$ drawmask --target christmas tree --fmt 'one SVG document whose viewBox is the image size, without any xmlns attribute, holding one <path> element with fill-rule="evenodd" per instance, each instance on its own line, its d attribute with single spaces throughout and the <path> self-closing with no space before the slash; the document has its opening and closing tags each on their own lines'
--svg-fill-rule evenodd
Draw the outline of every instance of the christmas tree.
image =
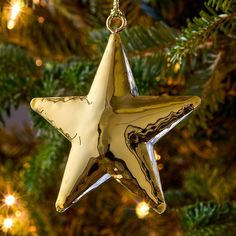
<svg viewBox="0 0 236 236">
<path fill-rule="evenodd" d="M 136 1 L 132 0 L 120 1 L 120 8 L 127 18 L 128 26 L 120 35 L 126 51 L 140 95 L 164 96 L 196 95 L 201 97 L 202 102 L 199 108 L 173 130 L 156 143 L 155 152 L 167 206 L 166 211 L 160 215 L 155 212 L 144 202 L 111 179 L 84 197 L 64 213 L 58 213 L 55 209 L 55 203 L 71 144 L 44 120 L 30 109 L 30 100 L 35 97 L 58 97 L 76 95 L 87 95 L 106 45 L 109 33 L 105 26 L 105 22 L 113 6 L 113 1 L 101 0 L 54 1 L 36 0 L 32 1 L 16 0 L 9 1 L 1 0 L 0 5 L 0 177 L 0 235 L 41 235 L 45 236 L 106 235 L 150 235 L 232 236 L 236 234 L 236 217 L 235 192 L 236 188 L 235 155 L 234 149 L 236 124 L 235 120 L 236 90 L 235 78 L 236 74 L 236 0 L 217 0 L 201 1 L 179 0 L 158 1 L 150 0 Z"/>
</svg>

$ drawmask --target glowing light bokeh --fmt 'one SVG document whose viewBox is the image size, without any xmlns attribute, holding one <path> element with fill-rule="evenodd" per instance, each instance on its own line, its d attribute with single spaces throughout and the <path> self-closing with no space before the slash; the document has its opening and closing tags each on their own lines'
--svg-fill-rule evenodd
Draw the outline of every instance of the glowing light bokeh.
<svg viewBox="0 0 236 236">
<path fill-rule="evenodd" d="M 8 195 L 4 198 L 6 199 L 4 200 L 6 205 L 11 206 L 15 203 L 15 197 L 12 195 Z"/>
<path fill-rule="evenodd" d="M 4 228 L 9 229 L 11 228 L 13 224 L 13 220 L 10 218 L 5 218 L 3 222 L 3 226 Z"/>
<path fill-rule="evenodd" d="M 136 213 L 138 217 L 139 218 L 141 219 L 145 217 L 149 214 L 150 207 L 149 206 L 146 202 L 142 201 L 143 202 L 138 203 L 136 207 Z"/>
</svg>

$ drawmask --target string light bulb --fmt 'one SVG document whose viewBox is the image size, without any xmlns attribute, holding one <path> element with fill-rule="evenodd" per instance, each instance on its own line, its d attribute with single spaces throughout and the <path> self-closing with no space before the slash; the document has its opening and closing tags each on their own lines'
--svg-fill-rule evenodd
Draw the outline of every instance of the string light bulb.
<svg viewBox="0 0 236 236">
<path fill-rule="evenodd" d="M 4 200 L 6 205 L 8 206 L 12 206 L 15 202 L 15 197 L 12 195 L 8 195 L 4 198 L 6 199 Z"/>
<path fill-rule="evenodd" d="M 11 3 L 11 7 L 10 16 L 7 24 L 7 28 L 11 30 L 12 29 L 14 28 L 16 24 L 16 20 L 21 11 L 21 9 L 22 5 L 20 1 L 15 1 Z"/>
<path fill-rule="evenodd" d="M 158 151 L 154 150 L 154 154 L 155 158 L 157 161 L 161 159 L 161 156 L 156 152 Z"/>
<path fill-rule="evenodd" d="M 149 206 L 146 202 L 142 201 L 143 202 L 138 203 L 136 207 L 136 213 L 138 217 L 139 218 L 141 219 L 145 217 L 149 214 L 150 207 Z"/>
<path fill-rule="evenodd" d="M 41 67 L 43 63 L 41 59 L 40 58 L 36 58 L 35 62 L 36 66 L 40 67 L 40 65 Z"/>
<path fill-rule="evenodd" d="M 38 17 L 38 21 L 40 24 L 44 23 L 45 20 L 44 17 L 40 16 Z"/>
<path fill-rule="evenodd" d="M 14 28 L 16 23 L 15 22 L 15 21 L 10 19 L 7 24 L 7 28 L 10 30 Z"/>
<path fill-rule="evenodd" d="M 40 4 L 40 0 L 33 0 L 33 3 L 37 5 Z"/>
<path fill-rule="evenodd" d="M 176 63 L 174 67 L 174 72 L 177 73 L 178 73 L 181 67 L 182 66 L 178 63 Z"/>
<path fill-rule="evenodd" d="M 13 223 L 13 222 L 12 218 L 5 218 L 3 222 L 3 227 L 6 229 L 10 229 L 12 227 Z"/>
<path fill-rule="evenodd" d="M 20 2 L 17 2 L 13 4 L 11 10 L 11 17 L 9 18 L 13 19 L 16 19 L 19 13 L 20 13 L 21 7 L 19 3 Z"/>
</svg>

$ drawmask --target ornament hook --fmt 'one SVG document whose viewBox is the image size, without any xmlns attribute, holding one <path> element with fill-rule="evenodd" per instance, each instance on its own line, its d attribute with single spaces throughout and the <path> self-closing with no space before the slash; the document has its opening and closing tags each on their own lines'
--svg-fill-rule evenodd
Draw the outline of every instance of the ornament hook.
<svg viewBox="0 0 236 236">
<path fill-rule="evenodd" d="M 123 13 L 120 11 L 119 6 L 119 0 L 114 0 L 113 5 L 113 10 L 112 8 L 111 12 L 106 21 L 106 26 L 111 33 L 116 33 L 120 32 L 126 27 L 127 23 L 127 21 Z M 118 20 L 120 21 L 120 25 L 118 26 L 113 26 L 114 21 L 115 21 Z"/>
</svg>

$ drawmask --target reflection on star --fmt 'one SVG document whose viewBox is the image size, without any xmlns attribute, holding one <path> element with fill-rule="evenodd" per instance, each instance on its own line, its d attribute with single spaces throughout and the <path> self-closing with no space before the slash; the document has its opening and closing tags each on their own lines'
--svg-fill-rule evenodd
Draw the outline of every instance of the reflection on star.
<svg viewBox="0 0 236 236">
<path fill-rule="evenodd" d="M 142 199 L 151 207 L 159 213 L 163 212 L 166 206 L 162 190 L 161 183 L 153 146 L 156 142 L 193 111 L 200 103 L 200 97 L 170 97 L 138 96 L 138 91 L 122 44 L 119 35 L 114 33 L 110 37 L 107 46 L 88 95 L 84 97 L 40 98 L 32 99 L 31 107 L 62 133 L 72 144 L 56 204 L 57 211 L 63 211 L 79 200 L 83 196 L 103 183 L 111 177 Z"/>
</svg>

